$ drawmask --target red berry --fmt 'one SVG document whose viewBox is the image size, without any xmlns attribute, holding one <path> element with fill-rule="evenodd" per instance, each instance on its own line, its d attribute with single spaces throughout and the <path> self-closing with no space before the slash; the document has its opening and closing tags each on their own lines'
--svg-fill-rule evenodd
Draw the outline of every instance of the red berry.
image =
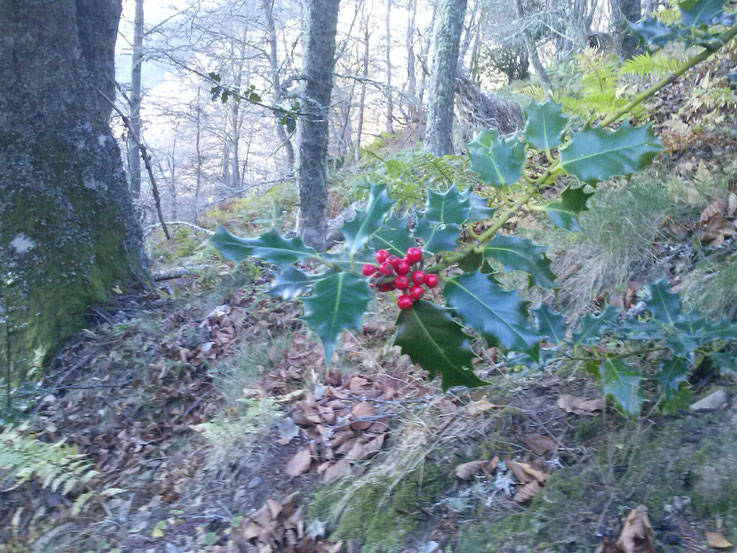
<svg viewBox="0 0 737 553">
<path fill-rule="evenodd" d="M 385 261 L 389 263 L 394 267 L 401 261 L 400 258 L 395 255 L 390 255 Z"/>
<path fill-rule="evenodd" d="M 411 308 L 413 304 L 413 301 L 411 297 L 407 295 L 401 295 L 397 300 L 397 306 L 402 310 L 406 310 Z"/>
<path fill-rule="evenodd" d="M 393 269 L 392 265 L 385 261 L 386 262 L 382 262 L 378 269 L 381 274 L 385 275 L 389 275 L 393 273 Z"/>
<path fill-rule="evenodd" d="M 394 285 L 397 289 L 402 290 L 406 290 L 409 286 L 409 279 L 405 276 L 397 276 L 394 281 Z"/>
<path fill-rule="evenodd" d="M 394 290 L 394 284 L 390 283 L 383 283 L 378 286 L 378 290 L 381 292 L 388 292 Z"/>
<path fill-rule="evenodd" d="M 416 271 L 412 273 L 411 281 L 412 279 L 413 284 L 418 285 L 418 286 L 422 284 L 426 275 L 427 274 L 422 271 Z"/>
<path fill-rule="evenodd" d="M 410 270 L 410 264 L 408 261 L 404 260 L 400 260 L 396 265 L 394 265 L 395 270 L 398 275 L 406 275 Z"/>
<path fill-rule="evenodd" d="M 381 249 L 376 252 L 376 256 L 377 262 L 382 263 L 387 260 L 389 256 L 389 252 L 387 250 Z"/>
<path fill-rule="evenodd" d="M 374 274 L 376 272 L 377 268 L 374 266 L 370 264 L 364 264 L 362 268 L 362 274 L 365 276 L 370 276 Z"/>
<path fill-rule="evenodd" d="M 414 300 L 418 300 L 423 296 L 424 292 L 423 288 L 419 286 L 412 286 L 409 290 L 409 296 Z"/>
<path fill-rule="evenodd" d="M 415 247 L 410 247 L 406 252 L 406 259 L 412 264 L 419 263 L 422 259 L 422 249 Z"/>
<path fill-rule="evenodd" d="M 438 283 L 438 279 L 437 275 L 433 274 L 426 274 L 424 278 L 424 284 L 429 288 L 434 288 L 436 287 Z"/>
</svg>

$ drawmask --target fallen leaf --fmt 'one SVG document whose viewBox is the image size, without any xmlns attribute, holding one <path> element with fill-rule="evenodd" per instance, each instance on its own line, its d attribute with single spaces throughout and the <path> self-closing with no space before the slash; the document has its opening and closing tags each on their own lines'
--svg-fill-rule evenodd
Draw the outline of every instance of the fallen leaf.
<svg viewBox="0 0 737 553">
<path fill-rule="evenodd" d="M 297 452 L 288 462 L 285 471 L 289 476 L 296 477 L 308 471 L 312 461 L 312 456 L 308 447 L 305 447 Z"/>
<path fill-rule="evenodd" d="M 351 468 L 350 462 L 346 457 L 328 468 L 323 475 L 323 481 L 328 484 L 346 475 L 350 472 Z"/>
<path fill-rule="evenodd" d="M 530 434 L 523 438 L 524 443 L 537 455 L 541 456 L 553 451 L 557 450 L 557 443 L 549 437 L 541 434 Z"/>
<path fill-rule="evenodd" d="M 482 472 L 484 467 L 487 463 L 487 461 L 481 460 L 467 462 L 456 466 L 455 471 L 457 477 L 463 480 L 470 480 L 476 475 Z"/>
<path fill-rule="evenodd" d="M 498 406 L 490 402 L 485 398 L 483 398 L 480 400 L 472 402 L 467 405 L 467 409 L 470 415 L 475 416 L 483 413 L 495 408 L 498 408 Z"/>
<path fill-rule="evenodd" d="M 653 530 L 647 514 L 647 508 L 641 505 L 631 511 L 626 518 L 624 524 L 617 541 L 617 546 L 625 553 L 653 553 L 654 550 L 652 542 Z"/>
<path fill-rule="evenodd" d="M 354 418 L 358 418 L 369 417 L 375 415 L 375 410 L 373 406 L 370 402 L 362 402 L 355 405 L 351 412 Z M 351 428 L 362 430 L 367 428 L 372 425 L 372 421 L 358 421 L 351 424 Z"/>
<path fill-rule="evenodd" d="M 545 482 L 548 475 L 534 468 L 529 464 L 510 460 L 506 460 L 506 464 L 509 469 L 521 483 L 526 483 L 534 481 L 541 483 Z"/>
<path fill-rule="evenodd" d="M 512 500 L 518 503 L 523 503 L 529 501 L 534 498 L 541 488 L 537 481 L 531 481 L 518 488 Z"/>
<path fill-rule="evenodd" d="M 358 461 L 380 450 L 381 450 L 386 434 L 380 434 L 375 438 L 365 443 L 357 442 L 346 455 L 346 459 L 353 461 Z"/>
<path fill-rule="evenodd" d="M 713 548 L 722 549 L 734 547 L 734 545 L 725 538 L 721 533 L 715 532 L 706 532 L 706 537 L 708 546 Z"/>
<path fill-rule="evenodd" d="M 561 395 L 559 398 L 557 403 L 558 407 L 567 412 L 582 415 L 589 415 L 596 411 L 603 411 L 607 405 L 603 398 L 599 398 L 591 400 L 587 400 L 570 395 Z"/>
</svg>

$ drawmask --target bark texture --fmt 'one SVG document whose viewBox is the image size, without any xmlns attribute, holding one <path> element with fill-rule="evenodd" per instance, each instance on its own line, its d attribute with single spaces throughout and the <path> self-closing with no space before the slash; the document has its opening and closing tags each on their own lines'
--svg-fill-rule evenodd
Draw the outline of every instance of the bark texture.
<svg viewBox="0 0 737 553">
<path fill-rule="evenodd" d="M 0 274 L 13 282 L 5 287 L 0 317 L 7 327 L 10 356 L 3 347 L 0 362 L 11 362 L 19 379 L 31 366 L 45 364 L 61 343 L 84 323 L 83 314 L 89 304 L 106 301 L 108 290 L 115 284 L 125 287 L 137 280 L 147 280 L 141 235 L 124 175 L 120 152 L 108 126 L 111 107 L 98 91 L 114 98 L 113 62 L 121 0 L 1 0 L 0 5 L 0 207 Z"/>
<path fill-rule="evenodd" d="M 434 29 L 433 48 L 433 55 L 430 78 L 425 141 L 425 150 L 429 153 L 439 156 L 453 153 L 452 133 L 454 100 L 461 35 L 466 7 L 466 0 L 441 0 L 436 24 Z"/>
<path fill-rule="evenodd" d="M 623 60 L 633 56 L 638 50 L 638 38 L 631 33 L 626 21 L 635 22 L 639 20 L 641 16 L 641 5 L 640 0 L 610 0 L 611 8 L 612 26 L 616 51 L 619 57 Z"/>
<path fill-rule="evenodd" d="M 130 104 L 130 118 L 132 130 L 138 138 L 142 138 L 141 127 L 142 74 L 144 28 L 144 11 L 143 0 L 136 0 L 134 27 L 134 36 L 132 54 Z M 141 155 L 137 144 L 133 137 L 128 137 L 128 166 L 130 178 L 130 189 L 134 199 L 139 199 L 141 194 Z"/>
<path fill-rule="evenodd" d="M 298 163 L 297 172 L 300 206 L 300 229 L 304 242 L 322 251 L 326 245 L 328 196 L 327 189 L 327 154 L 329 135 L 329 110 L 334 71 L 335 41 L 339 0 L 308 0 L 305 5 L 305 20 L 302 74 L 304 81 L 302 96 L 303 116 L 299 118 L 297 130 Z"/>
</svg>

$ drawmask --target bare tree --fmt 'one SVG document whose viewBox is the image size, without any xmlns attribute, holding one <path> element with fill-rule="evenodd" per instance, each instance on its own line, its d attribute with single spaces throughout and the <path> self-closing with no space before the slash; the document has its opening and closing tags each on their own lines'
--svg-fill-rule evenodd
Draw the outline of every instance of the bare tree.
<svg viewBox="0 0 737 553">
<path fill-rule="evenodd" d="M 626 59 L 637 53 L 639 40 L 631 32 L 626 21 L 635 22 L 641 18 L 641 5 L 640 0 L 610 0 L 611 10 L 611 26 L 613 30 L 615 46 L 618 56 L 622 59 Z"/>
<path fill-rule="evenodd" d="M 144 0 L 135 0 L 134 36 L 131 60 L 131 87 L 129 100 L 130 110 L 130 119 L 133 131 L 137 136 L 141 138 L 141 121 L 142 81 L 143 48 L 144 32 Z M 128 167 L 130 182 L 130 187 L 134 200 L 140 198 L 141 192 L 141 161 L 139 149 L 133 138 L 128 137 Z"/>
<path fill-rule="evenodd" d="M 386 84 L 386 131 L 390 134 L 394 133 L 393 124 L 393 99 L 391 87 L 392 87 L 392 73 L 391 50 L 391 16 L 392 0 L 386 0 L 385 34 L 386 42 Z"/>
</svg>

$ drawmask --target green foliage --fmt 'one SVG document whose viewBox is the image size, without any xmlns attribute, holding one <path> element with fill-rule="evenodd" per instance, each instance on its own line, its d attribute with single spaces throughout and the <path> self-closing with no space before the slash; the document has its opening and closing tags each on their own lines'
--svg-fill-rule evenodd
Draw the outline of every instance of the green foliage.
<svg viewBox="0 0 737 553">
<path fill-rule="evenodd" d="M 501 263 L 506 271 L 520 270 L 528 274 L 532 285 L 539 286 L 543 288 L 554 288 L 555 276 L 550 269 L 550 261 L 545 255 L 546 247 L 536 245 L 528 239 L 498 234 L 487 244 L 483 248 L 484 255 Z"/>
<path fill-rule="evenodd" d="M 639 384 L 643 379 L 640 373 L 627 365 L 623 360 L 615 358 L 609 358 L 599 363 L 593 363 L 589 366 L 592 373 L 603 381 L 603 387 L 604 395 L 613 399 L 627 414 L 639 414 L 644 402 L 644 398 Z"/>
<path fill-rule="evenodd" d="M 525 109 L 526 119 L 526 124 L 524 130 L 524 135 L 527 142 L 534 147 L 543 150 L 547 151 L 562 144 L 565 130 L 568 123 L 568 119 L 562 112 L 561 106 L 549 98 L 545 103 L 532 103 Z"/>
<path fill-rule="evenodd" d="M 581 228 L 578 221 L 578 215 L 582 212 L 588 210 L 586 202 L 594 193 L 584 191 L 585 187 L 573 188 L 569 186 L 562 193 L 559 200 L 548 203 L 545 210 L 552 223 L 557 227 L 570 231 L 576 231 L 581 232 Z"/>
<path fill-rule="evenodd" d="M 473 141 L 468 146 L 469 155 L 471 160 L 471 169 L 478 173 L 483 181 L 495 187 L 502 187 L 514 183 L 520 178 L 525 158 L 524 144 L 514 137 L 506 139 L 500 138 L 497 129 L 481 131 Z"/>
</svg>

